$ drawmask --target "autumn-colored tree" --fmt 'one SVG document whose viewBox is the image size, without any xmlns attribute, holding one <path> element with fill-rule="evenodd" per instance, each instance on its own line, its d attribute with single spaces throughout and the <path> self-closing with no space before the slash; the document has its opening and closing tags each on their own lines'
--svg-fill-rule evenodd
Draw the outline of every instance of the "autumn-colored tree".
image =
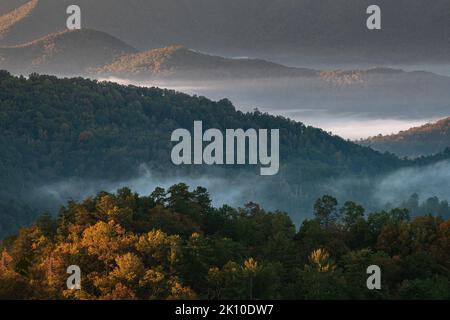
<svg viewBox="0 0 450 320">
<path fill-rule="evenodd" d="M 85 229 L 80 243 L 82 247 L 86 248 L 88 254 L 96 256 L 99 260 L 103 261 L 107 270 L 109 270 L 111 265 L 114 260 L 116 255 L 127 250 L 132 248 L 138 239 L 132 234 L 127 234 L 124 229 L 113 221 L 105 222 L 101 221 L 96 224 Z"/>
<path fill-rule="evenodd" d="M 179 236 L 169 236 L 160 230 L 153 230 L 146 234 L 139 237 L 139 239 L 136 245 L 136 249 L 143 255 L 146 263 L 150 265 L 161 266 L 169 270 L 173 271 L 174 268 L 179 259 L 180 251 L 180 242 L 181 240 Z"/>
</svg>

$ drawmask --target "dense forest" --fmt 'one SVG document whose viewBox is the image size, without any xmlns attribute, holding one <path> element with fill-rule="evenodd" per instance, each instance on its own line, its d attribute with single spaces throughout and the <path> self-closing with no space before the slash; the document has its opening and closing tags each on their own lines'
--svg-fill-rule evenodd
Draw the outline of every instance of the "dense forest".
<svg viewBox="0 0 450 320">
<path fill-rule="evenodd" d="M 304 221 L 298 230 L 286 212 L 267 212 L 254 202 L 237 209 L 227 206 L 214 208 L 207 190 L 201 187 L 191 190 L 186 184 L 176 184 L 166 190 L 157 187 L 149 196 L 140 196 L 124 187 L 115 193 L 101 192 L 80 202 L 70 202 L 61 209 L 57 219 L 45 214 L 33 225 L 4 240 L 0 248 L 0 299 L 349 299 L 450 299 L 450 221 L 429 214 L 411 219 L 406 209 L 366 213 L 363 207 L 349 200 L 340 206 L 335 198 L 327 195 L 315 201 L 313 218 Z M 70 290 L 66 288 L 67 268 L 70 264 L 81 267 L 81 290 Z M 366 268 L 374 264 L 381 268 L 381 290 L 368 290 Z"/>
<path fill-rule="evenodd" d="M 33 222 L 39 212 L 57 209 L 63 202 L 53 203 L 38 191 L 42 187 L 73 178 L 81 179 L 81 190 L 85 181 L 113 181 L 120 187 L 121 182 L 141 175 L 140 168 L 144 165 L 151 170 L 153 175 L 183 181 L 190 177 L 220 177 L 223 188 L 241 190 L 238 205 L 254 200 L 270 210 L 280 209 L 289 212 L 296 223 L 311 215 L 313 202 L 323 194 L 335 192 L 327 189 L 340 179 L 353 179 L 354 186 L 334 189 L 346 192 L 337 198 L 357 200 L 374 209 L 368 197 L 376 177 L 404 167 L 423 166 L 450 158 L 450 151 L 431 157 L 409 161 L 387 153 L 383 154 L 331 135 L 326 132 L 280 116 L 273 116 L 257 111 L 248 113 L 238 112 L 229 100 L 212 101 L 204 97 L 191 96 L 170 90 L 126 86 L 80 78 L 63 78 L 33 74 L 28 77 L 15 77 L 4 71 L 0 71 L 0 177 L 0 238 L 15 231 L 19 227 Z M 255 166 L 204 167 L 200 166 L 176 167 L 170 161 L 170 133 L 177 128 L 192 129 L 194 120 L 202 120 L 204 128 L 233 129 L 239 128 L 280 129 L 280 171 L 278 175 L 261 179 Z M 73 193 L 66 195 L 64 202 L 72 197 Z"/>
</svg>

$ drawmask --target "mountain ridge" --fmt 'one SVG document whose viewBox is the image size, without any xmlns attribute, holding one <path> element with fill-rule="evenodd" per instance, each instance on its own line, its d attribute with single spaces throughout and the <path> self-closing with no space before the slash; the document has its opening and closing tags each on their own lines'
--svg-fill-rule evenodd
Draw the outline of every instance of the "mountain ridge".
<svg viewBox="0 0 450 320">
<path fill-rule="evenodd" d="M 227 58 L 177 45 L 140 52 L 121 40 L 106 33 L 89 29 L 66 31 L 50 34 L 27 43 L 0 48 L 0 69 L 8 70 L 14 74 L 28 75 L 32 73 L 49 74 L 60 76 L 78 76 L 116 81 L 131 84 L 170 87 L 184 87 L 188 83 L 192 93 L 218 98 L 228 97 L 241 107 L 250 108 L 278 108 L 281 101 L 286 109 L 286 114 L 299 107 L 297 101 L 302 101 L 303 109 L 314 110 L 320 108 L 328 113 L 343 113 L 351 115 L 376 117 L 382 119 L 389 117 L 396 119 L 403 117 L 407 114 L 413 119 L 425 118 L 430 119 L 448 116 L 448 101 L 450 101 L 450 77 L 422 71 L 406 71 L 396 68 L 377 67 L 342 70 L 323 70 L 292 67 L 257 58 Z M 286 101 L 287 93 L 291 97 Z"/>
<path fill-rule="evenodd" d="M 228 0 L 203 1 L 199 0 L 128 0 L 125 6 L 123 0 L 78 0 L 77 4 L 82 8 L 83 27 L 101 30 L 121 39 L 141 50 L 162 47 L 181 42 L 188 47 L 224 56 L 251 56 L 292 65 L 301 65 L 306 61 L 319 64 L 328 61 L 328 65 L 359 63 L 364 65 L 438 62 L 448 63 L 450 45 L 448 41 L 449 20 L 446 14 L 450 9 L 450 3 L 446 0 L 434 0 L 432 4 L 428 0 L 404 1 L 379 0 L 377 4 L 383 9 L 383 32 L 376 32 L 365 29 L 366 8 L 373 3 L 368 0 L 327 0 L 315 1 L 305 0 L 291 1 L 249 0 L 236 5 L 230 5 Z M 3 45 L 23 43 L 50 33 L 57 32 L 65 27 L 66 7 L 73 3 L 69 0 L 40 0 L 33 15 L 22 21 L 11 36 L 3 40 Z"/>
<path fill-rule="evenodd" d="M 200 52 L 179 44 L 143 51 L 139 51 L 123 41 L 104 32 L 91 29 L 65 30 L 46 35 L 40 38 L 21 44 L 0 47 L 0 67 L 15 73 L 29 73 L 33 72 L 60 75 L 78 75 L 82 76 L 132 78 L 143 80 L 150 78 L 181 79 L 227 79 L 246 78 L 250 79 L 283 77 L 290 78 L 316 78 L 335 85 L 343 86 L 363 84 L 370 80 L 379 77 L 412 76 L 446 77 L 423 71 L 406 71 L 396 68 L 376 67 L 365 69 L 337 70 L 317 70 L 309 68 L 292 67 L 257 58 L 229 58 L 209 53 Z"/>
<path fill-rule="evenodd" d="M 16 73 L 23 73 L 28 74 L 33 72 L 58 74 L 63 75 L 81 75 L 85 69 L 102 65 L 107 61 L 112 61 L 119 56 L 136 52 L 136 50 L 124 42 L 103 32 L 89 29 L 84 29 L 80 30 L 66 30 L 44 36 L 38 39 L 22 44 L 10 46 L 0 47 L 0 68 L 6 69 Z"/>
<path fill-rule="evenodd" d="M 100 68 L 92 70 L 94 74 L 98 74 L 104 76 L 118 76 L 143 78 L 160 77 L 171 77 L 197 79 L 206 78 L 237 78 L 246 77 L 250 78 L 271 77 L 279 77 L 312 76 L 317 75 L 317 71 L 305 68 L 293 68 L 260 59 L 253 59 L 227 58 L 220 56 L 197 52 L 182 45 L 173 45 L 163 48 L 159 48 L 120 57 L 115 61 Z"/>
<path fill-rule="evenodd" d="M 384 136 L 380 135 L 359 141 L 358 143 L 365 146 L 369 146 L 376 150 L 383 152 L 386 151 L 402 156 L 415 157 L 433 154 L 440 152 L 450 147 L 450 117 L 448 117 L 443 119 L 417 127 L 414 127 L 398 133 Z"/>
</svg>

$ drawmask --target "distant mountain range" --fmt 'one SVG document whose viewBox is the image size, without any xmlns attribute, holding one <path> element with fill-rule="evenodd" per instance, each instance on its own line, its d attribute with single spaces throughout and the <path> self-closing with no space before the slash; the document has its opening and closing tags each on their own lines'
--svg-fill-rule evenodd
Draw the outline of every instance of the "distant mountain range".
<svg viewBox="0 0 450 320">
<path fill-rule="evenodd" d="M 407 115 L 411 119 L 444 117 L 448 116 L 450 96 L 450 78 L 423 71 L 407 72 L 400 69 L 382 68 L 343 70 L 325 70 L 291 67 L 260 59 L 224 57 L 197 51 L 178 45 L 144 51 L 139 51 L 123 41 L 106 33 L 90 29 L 57 32 L 23 44 L 4 47 L 0 47 L 0 69 L 5 69 L 14 74 L 27 75 L 31 73 L 50 74 L 61 76 L 80 76 L 98 79 L 120 79 L 137 84 L 145 83 L 167 87 L 182 87 L 186 85 L 220 91 L 214 93 L 218 98 L 227 97 L 239 104 L 263 108 L 267 106 L 277 109 L 282 108 L 295 111 L 300 109 L 323 110 L 332 114 L 368 114 L 372 117 L 384 118 L 388 117 L 395 118 Z M 211 91 L 199 94 L 211 97 Z"/>
<path fill-rule="evenodd" d="M 399 156 L 403 156 L 414 157 L 430 155 L 440 152 L 450 147 L 450 116 L 437 122 L 427 124 L 423 126 L 417 127 L 391 135 L 374 137 L 358 142 L 362 145 L 371 147 L 376 150 L 383 152 L 387 151 L 395 154 Z"/>
<path fill-rule="evenodd" d="M 13 0 L 0 4 L 0 68 L 15 74 L 27 75 L 31 73 L 50 74 L 61 76 L 81 76 L 100 79 L 123 79 L 128 83 L 157 85 L 166 87 L 185 88 L 186 84 L 196 90 L 192 93 L 219 99 L 227 96 L 240 107 L 272 110 L 296 119 L 304 119 L 304 109 L 329 115 L 345 115 L 345 120 L 355 115 L 360 118 L 392 119 L 405 118 L 411 119 L 440 118 L 448 116 L 450 96 L 450 78 L 427 72 L 407 72 L 397 68 L 354 68 L 347 70 L 324 70 L 320 68 L 298 68 L 275 63 L 271 60 L 218 54 L 218 47 L 205 45 L 190 38 L 191 31 L 199 27 L 190 25 L 177 30 L 179 37 L 169 33 L 173 31 L 166 23 L 183 24 L 186 17 L 196 16 L 198 25 L 204 25 L 206 17 L 197 17 L 199 11 L 204 10 L 209 4 L 182 0 L 161 2 L 129 0 L 126 5 L 119 0 L 89 2 L 79 1 L 83 11 L 83 26 L 96 26 L 108 33 L 86 28 L 76 31 L 56 31 L 65 29 L 65 11 L 68 1 L 39 0 L 27 1 Z M 432 21 L 427 28 L 432 29 L 443 22 L 436 9 L 446 7 L 439 0 L 427 5 L 416 7 L 421 0 L 408 5 L 407 16 L 414 16 L 417 8 Z M 248 41 L 253 42 L 257 57 L 271 48 L 284 48 L 280 41 L 267 42 L 267 47 L 257 50 L 260 36 L 248 37 Z M 298 3 L 311 9 L 311 13 L 322 10 L 325 4 L 337 9 L 335 2 L 324 1 L 310 2 L 299 0 Z M 154 13 L 150 8 L 157 9 L 161 16 L 169 15 L 170 19 L 161 22 L 159 26 L 153 21 L 143 22 L 142 13 L 151 17 Z M 400 52 L 410 52 L 410 45 L 416 37 L 420 37 L 422 31 L 412 32 L 400 42 L 405 44 Z M 340 45 L 330 38 L 329 48 L 345 51 L 353 46 L 349 38 Z M 222 8 L 224 12 L 216 12 L 218 24 L 222 15 L 237 9 L 220 5 L 222 0 L 212 0 L 216 8 Z M 298 4 L 281 2 L 266 3 L 268 9 L 289 7 L 294 10 Z M 313 48 L 305 37 L 301 51 L 296 57 L 301 57 Z M 312 55 L 326 54 L 331 65 L 336 54 L 323 48 Z M 114 20 L 100 16 L 100 4 L 105 4 L 103 16 L 122 11 Z M 237 30 L 232 41 L 240 42 L 246 30 Z M 438 42 L 426 46 L 430 58 Z M 360 57 L 358 49 L 348 56 L 356 62 Z M 254 0 L 249 0 L 238 5 L 244 9 L 252 4 Z M 237 24 L 242 23 L 242 12 L 234 17 Z M 219 39 L 225 30 L 213 30 Z M 271 25 L 281 28 L 285 26 L 283 21 Z M 329 23 L 333 24 L 336 18 L 342 24 L 340 16 L 332 18 Z M 388 51 L 390 41 L 386 41 L 383 51 Z M 329 34 L 325 32 L 317 39 L 328 38 Z M 439 33 L 430 35 L 430 39 L 443 36 Z M 166 40 L 160 41 L 149 42 L 161 36 Z M 320 29 L 318 24 L 311 24 L 310 28 L 315 28 Z M 138 43 L 145 40 L 149 41 L 147 46 Z M 281 15 L 280 11 L 273 11 L 274 16 Z M 192 44 L 191 46 L 177 45 L 172 43 Z M 49 12 L 64 12 L 58 16 Z M 189 10 L 189 3 L 197 9 Z M 255 4 L 256 14 L 261 8 Z M 214 16 L 211 9 L 206 16 Z M 130 20 L 131 11 L 134 15 L 134 21 Z M 229 39 L 223 38 L 223 43 L 229 43 Z M 268 27 L 267 34 L 275 31 Z M 384 3 L 391 10 L 393 5 Z M 320 22 L 323 17 L 319 14 L 317 18 Z M 389 15 L 382 21 L 389 22 Z M 128 32 L 128 28 L 133 28 L 134 33 Z M 389 30 L 389 34 L 401 31 Z M 178 15 L 182 8 L 185 12 Z M 335 1 L 345 6 L 340 0 Z"/>
<path fill-rule="evenodd" d="M 340 70 L 324 71 L 305 68 L 290 67 L 260 59 L 240 58 L 228 58 L 196 51 L 180 45 L 175 45 L 141 52 L 123 41 L 103 32 L 89 29 L 71 31 L 67 30 L 51 34 L 24 44 L 0 47 L 0 67 L 16 74 L 28 74 L 33 72 L 60 75 L 75 75 L 97 77 L 106 77 L 110 76 L 135 80 L 161 79 L 194 80 L 252 79 L 265 78 L 306 78 L 316 80 L 324 84 L 330 84 L 340 86 L 374 85 L 391 80 L 399 82 L 418 81 L 421 87 L 425 86 L 438 87 L 450 81 L 450 79 L 427 72 L 406 72 L 399 69 L 385 68 L 374 68 L 366 70 Z"/>
<path fill-rule="evenodd" d="M 133 79 L 149 79 L 154 78 L 175 79 L 192 79 L 199 80 L 206 79 L 243 78 L 302 77 L 317 76 L 319 72 L 311 69 L 301 68 L 293 68 L 263 60 L 243 58 L 239 59 L 226 58 L 202 53 L 177 45 L 140 52 L 131 46 L 120 40 L 103 32 L 87 29 L 66 31 L 51 34 L 24 44 L 4 47 L 0 47 L 0 67 L 17 74 L 28 74 L 33 72 L 60 75 L 114 76 Z"/>
<path fill-rule="evenodd" d="M 0 48 L 0 67 L 16 73 L 28 74 L 32 72 L 49 73 L 63 75 L 79 75 L 84 73 L 84 71 L 90 68 L 98 67 L 113 61 L 118 57 L 128 54 L 135 53 L 136 49 L 126 44 L 120 40 L 102 32 L 86 29 L 78 31 L 64 31 L 46 36 L 36 40 L 20 45 Z"/>
<path fill-rule="evenodd" d="M 253 56 L 295 65 L 304 65 L 310 63 L 347 63 L 367 65 L 450 62 L 450 20 L 448 16 L 450 5 L 449 0 L 379 0 L 375 3 L 382 8 L 382 31 L 369 31 L 366 27 L 366 8 L 374 2 L 367 0 L 299 0 L 293 1 L 249 0 L 230 3 L 230 0 L 95 0 L 77 0 L 77 4 L 81 6 L 83 27 L 104 31 L 129 43 L 140 50 L 165 47 L 174 43 L 181 43 L 187 47 L 224 56 Z M 74 2 L 70 0 L 10 0 L 0 5 L 0 12 L 4 14 L 21 5 L 25 5 L 19 11 L 9 15 L 7 22 L 0 22 L 0 26 L 5 34 L 0 40 L 0 45 L 18 45 L 65 29 L 66 7 Z"/>
<path fill-rule="evenodd" d="M 237 59 L 233 59 L 201 53 L 184 47 L 175 45 L 169 47 L 131 54 L 120 57 L 112 63 L 99 68 L 94 71 L 97 74 L 104 76 L 116 76 L 135 79 L 164 78 L 189 79 L 201 80 L 199 79 L 248 78 L 295 77 L 316 76 L 318 72 L 310 69 L 292 68 L 259 59 L 249 59 L 245 58 Z"/>
</svg>

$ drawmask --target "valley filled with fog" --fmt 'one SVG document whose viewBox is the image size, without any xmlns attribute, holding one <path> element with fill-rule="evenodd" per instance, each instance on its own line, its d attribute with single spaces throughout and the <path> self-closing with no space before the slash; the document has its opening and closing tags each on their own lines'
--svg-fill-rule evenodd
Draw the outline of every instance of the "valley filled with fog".
<svg viewBox="0 0 450 320">
<path fill-rule="evenodd" d="M 450 78 L 410 66 L 407 70 L 414 74 L 406 73 L 393 78 L 388 75 L 370 76 L 366 79 L 339 78 L 327 80 L 312 78 L 276 78 L 272 79 L 191 81 L 175 80 L 155 80 L 141 81 L 119 78 L 104 78 L 100 79 L 126 84 L 142 86 L 167 88 L 193 95 L 204 96 L 212 100 L 229 99 L 237 109 L 245 112 L 256 109 L 276 116 L 280 115 L 333 133 L 346 139 L 355 140 L 372 136 L 392 134 L 449 116 L 450 110 Z M 443 70 L 442 74 L 450 74 L 450 68 L 436 66 L 428 69 L 435 71 Z M 416 74 L 415 70 L 422 70 Z"/>
</svg>

